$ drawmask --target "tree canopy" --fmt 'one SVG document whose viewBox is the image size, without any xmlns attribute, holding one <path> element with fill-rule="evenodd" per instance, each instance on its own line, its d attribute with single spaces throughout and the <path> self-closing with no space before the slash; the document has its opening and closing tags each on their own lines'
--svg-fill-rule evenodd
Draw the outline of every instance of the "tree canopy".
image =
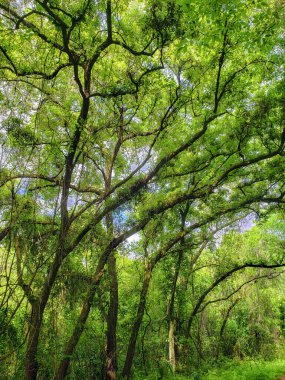
<svg viewBox="0 0 285 380">
<path fill-rule="evenodd" d="M 175 330 L 175 314 L 178 307 L 189 316 L 182 322 L 186 341 L 190 339 L 191 325 L 209 293 L 234 272 L 248 267 L 269 269 L 283 266 L 283 257 L 266 255 L 260 259 L 248 253 L 240 263 L 223 267 L 221 274 L 208 275 L 199 297 L 194 293 L 192 315 L 183 300 L 176 300 L 184 266 L 191 268 L 189 277 L 215 235 L 237 221 L 255 213 L 262 215 L 284 206 L 284 152 L 285 136 L 284 113 L 284 5 L 282 1 L 162 0 L 107 1 L 16 0 L 0 2 L 1 155 L 0 159 L 1 269 L 1 319 L 6 334 L 11 335 L 19 323 L 17 337 L 4 347 L 4 355 L 20 346 L 20 372 L 27 379 L 76 377 L 75 357 L 79 344 L 89 344 L 85 326 L 99 326 L 100 317 L 106 322 L 106 351 L 102 353 L 104 344 L 93 346 L 97 372 L 99 356 L 106 379 L 121 377 L 130 378 L 138 336 L 146 310 L 147 297 L 154 269 L 165 264 L 164 273 L 169 273 L 168 283 L 159 287 L 160 296 L 170 300 L 165 314 L 170 331 Z M 130 338 L 125 348 L 118 347 L 117 321 L 121 307 L 125 309 Z M 122 304 L 120 288 L 128 295 L 125 283 L 130 269 L 134 287 L 142 288 L 132 305 Z M 57 346 L 54 363 L 46 367 L 44 356 L 53 339 Z M 61 331 L 69 312 L 71 317 L 65 332 Z M 169 352 L 171 365 L 175 368 L 175 352 Z M 212 259 L 206 253 L 205 266 Z M 49 337 L 48 325 L 54 326 Z"/>
</svg>

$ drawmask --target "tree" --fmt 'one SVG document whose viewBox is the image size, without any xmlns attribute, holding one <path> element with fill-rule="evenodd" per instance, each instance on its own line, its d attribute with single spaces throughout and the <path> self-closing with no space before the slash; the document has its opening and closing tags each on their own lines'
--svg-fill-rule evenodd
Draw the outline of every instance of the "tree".
<svg viewBox="0 0 285 380">
<path fill-rule="evenodd" d="M 232 231 L 225 234 L 219 247 L 204 252 L 195 268 L 194 289 L 189 320 L 189 313 L 186 324 L 187 335 L 194 339 L 197 329 L 202 336 L 202 349 L 205 357 L 220 353 L 230 357 L 237 355 L 241 358 L 245 356 L 260 356 L 269 357 L 272 350 L 276 353 L 282 342 L 280 335 L 281 326 L 278 309 L 278 305 L 282 304 L 283 295 L 279 288 L 283 286 L 284 263 L 283 258 L 283 214 L 274 214 L 268 220 L 264 220 L 256 226 L 246 232 L 240 233 Z M 201 333 L 197 325 L 199 320 L 203 321 L 205 331 Z M 280 266 L 280 270 L 272 270 L 272 268 Z M 207 352 L 212 345 L 212 353 Z M 247 263 L 249 256 L 252 261 Z M 276 231 L 273 235 L 272 227 Z M 268 348 L 272 344 L 272 349 Z"/>
<path fill-rule="evenodd" d="M 74 256 L 83 257 L 78 267 L 89 276 L 89 285 L 81 299 L 82 307 L 73 330 L 66 342 L 61 361 L 55 369 L 55 378 L 62 379 L 67 375 L 70 362 L 83 331 L 108 260 L 111 289 L 110 305 L 117 303 L 115 250 L 131 236 L 160 222 L 162 234 L 157 240 L 157 248 L 181 242 L 178 207 L 189 202 L 187 234 L 224 214 L 234 214 L 254 204 L 283 202 L 283 155 L 285 136 L 282 102 L 283 90 L 279 82 L 281 60 L 280 35 L 282 28 L 282 5 L 270 1 L 249 7 L 241 2 L 221 3 L 154 1 L 114 3 L 110 1 L 71 1 L 67 7 L 62 1 L 1 1 L 1 52 L 2 108 L 1 142 L 2 146 L 1 193 L 3 222 L 0 236 L 6 251 L 14 252 L 16 260 L 8 261 L 13 275 L 6 278 L 18 281 L 14 293 L 23 295 L 30 311 L 26 349 L 26 379 L 36 379 L 40 365 L 37 358 L 48 305 L 55 285 L 60 283 L 60 275 Z M 116 359 L 115 326 L 117 315 L 110 316 L 108 358 L 110 377 L 116 377 Z M 83 254 L 92 245 L 92 269 L 84 269 Z"/>
</svg>

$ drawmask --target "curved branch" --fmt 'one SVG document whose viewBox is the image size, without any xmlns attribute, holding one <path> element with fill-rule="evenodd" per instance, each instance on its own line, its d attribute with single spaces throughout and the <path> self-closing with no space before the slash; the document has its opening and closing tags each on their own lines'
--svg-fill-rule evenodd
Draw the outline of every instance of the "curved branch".
<svg viewBox="0 0 285 380">
<path fill-rule="evenodd" d="M 0 242 L 9 234 L 11 230 L 10 226 L 6 227 L 2 230 L 0 232 Z"/>
<path fill-rule="evenodd" d="M 260 279 L 267 278 L 272 279 L 277 277 L 281 275 L 281 274 L 285 272 L 283 271 L 273 275 L 270 273 L 265 275 L 261 275 L 250 279 L 246 281 L 233 291 L 229 294 L 227 296 L 206 302 L 201 309 L 199 309 L 197 313 L 201 313 L 207 306 L 213 303 L 224 301 L 228 300 L 230 298 L 235 294 L 239 292 L 243 287 L 250 283 L 258 281 Z M 285 263 L 284 265 L 281 266 L 285 266 Z"/>
<path fill-rule="evenodd" d="M 3 181 L 0 183 L 0 187 L 1 187 L 6 183 L 15 179 L 37 179 L 47 181 L 52 183 L 56 186 L 63 186 L 63 180 L 56 179 L 52 177 L 48 177 L 44 175 L 38 174 L 32 174 L 26 173 L 28 174 L 19 174 L 11 176 L 7 178 Z M 81 188 L 75 185 L 71 184 L 70 183 L 70 188 L 75 191 L 81 193 L 94 193 L 98 195 L 102 195 L 102 191 L 97 188 L 90 186 L 85 188 Z"/>
<path fill-rule="evenodd" d="M 277 264 L 269 264 L 261 262 L 262 263 L 253 263 L 249 262 L 235 267 L 230 270 L 222 275 L 209 286 L 199 298 L 188 320 L 187 324 L 187 328 L 186 332 L 189 337 L 189 335 L 192 324 L 194 318 L 199 311 L 201 306 L 205 299 L 207 295 L 221 283 L 228 278 L 233 274 L 236 272 L 246 268 L 262 268 L 271 269 L 283 267 L 285 266 L 285 263 Z"/>
<path fill-rule="evenodd" d="M 56 42 L 51 40 L 48 36 L 41 32 L 36 25 L 28 21 L 20 15 L 10 7 L 5 5 L 2 3 L 0 3 L 0 8 L 10 15 L 12 15 L 17 21 L 21 20 L 21 23 L 26 27 L 31 30 L 41 39 L 45 42 L 57 49 L 63 52 L 67 52 L 64 46 Z"/>
</svg>

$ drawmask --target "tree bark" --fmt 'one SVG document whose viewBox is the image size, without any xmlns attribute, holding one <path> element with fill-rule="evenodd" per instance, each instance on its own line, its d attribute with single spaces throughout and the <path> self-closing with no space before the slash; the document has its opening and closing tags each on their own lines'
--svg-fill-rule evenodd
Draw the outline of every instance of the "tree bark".
<svg viewBox="0 0 285 380">
<path fill-rule="evenodd" d="M 90 288 L 87 293 L 87 295 L 83 303 L 80 314 L 77 320 L 76 324 L 64 350 L 64 354 L 55 377 L 56 380 L 60 380 L 64 379 L 67 374 L 72 355 L 80 338 L 85 326 L 85 324 L 89 315 L 95 294 L 104 272 L 104 268 L 112 252 L 125 238 L 126 234 L 122 234 L 119 238 L 112 239 L 101 256 L 98 263 Z M 134 232 L 130 232 L 130 236 L 131 234 Z"/>
<path fill-rule="evenodd" d="M 89 314 L 95 293 L 97 287 L 94 287 L 92 291 L 88 294 L 88 298 L 85 301 L 75 327 L 72 335 L 68 342 L 64 352 L 63 358 L 61 362 L 57 372 L 55 376 L 55 380 L 63 380 L 67 375 L 71 357 L 77 344 L 84 329 L 85 324 Z"/>
<path fill-rule="evenodd" d="M 59 257 L 58 253 L 55 258 L 54 262 L 44 286 L 41 296 L 32 302 L 32 309 L 31 313 L 29 330 L 27 340 L 27 346 L 25 364 L 26 380 L 36 380 L 37 378 L 38 364 L 36 356 L 37 352 L 40 333 L 44 312 L 47 303 L 60 266 L 62 261 Z"/>
<path fill-rule="evenodd" d="M 53 263 L 50 269 L 43 287 L 42 293 L 32 307 L 30 326 L 27 342 L 26 361 L 25 365 L 26 377 L 27 380 L 37 380 L 38 363 L 36 357 L 40 332 L 44 313 L 51 291 L 62 263 L 66 256 L 65 247 L 66 238 L 69 230 L 70 224 L 68 212 L 68 204 L 69 190 L 74 167 L 74 159 L 76 150 L 80 140 L 81 132 L 88 115 L 90 100 L 86 98 L 83 101 L 80 114 L 77 121 L 77 125 L 69 148 L 69 152 L 66 159 L 61 204 L 61 224 L 60 233 L 58 241 L 58 246 Z"/>
<path fill-rule="evenodd" d="M 185 241 L 183 236 L 180 242 L 181 248 L 179 251 L 173 280 L 170 298 L 167 310 L 167 314 L 169 338 L 169 362 L 174 374 L 176 371 L 177 360 L 176 355 L 175 334 L 176 330 L 176 320 L 174 314 L 175 295 L 176 293 L 177 283 L 181 266 L 183 255 L 183 245 Z M 185 209 L 180 210 L 181 222 L 181 231 L 183 232 L 185 228 L 186 220 L 190 205 L 189 200 L 186 204 Z"/>
<path fill-rule="evenodd" d="M 175 296 L 178 278 L 182 260 L 183 252 L 184 251 L 180 250 L 178 256 L 177 264 L 176 265 L 174 277 L 172 286 L 170 299 L 167 312 L 168 325 L 169 337 L 169 362 L 173 372 L 174 374 L 176 370 L 176 355 L 175 340 L 176 322 L 174 314 L 174 308 Z"/>
<path fill-rule="evenodd" d="M 143 319 L 146 302 L 146 299 L 148 291 L 151 278 L 152 272 L 154 266 L 150 263 L 147 264 L 145 271 L 143 285 L 141 290 L 139 303 L 136 318 L 133 325 L 131 335 L 129 341 L 126 357 L 122 373 L 122 377 L 128 380 L 130 379 L 133 360 L 135 352 L 137 339 L 140 327 Z"/>
<path fill-rule="evenodd" d="M 108 273 L 110 281 L 110 301 L 108 314 L 107 319 L 107 345 L 106 354 L 107 358 L 106 367 L 106 380 L 117 380 L 117 329 L 118 307 L 118 284 L 116 262 L 115 252 L 113 251 L 109 257 L 108 262 Z M 108 230 L 113 233 L 113 224 L 111 216 L 108 215 L 107 220 Z"/>
<path fill-rule="evenodd" d="M 175 319 L 171 319 L 169 322 L 169 362 L 173 372 L 174 374 L 176 371 L 176 363 L 175 344 L 175 334 L 176 324 Z"/>
<path fill-rule="evenodd" d="M 25 374 L 27 380 L 36 380 L 37 376 L 38 368 L 38 362 L 36 358 L 37 349 L 40 330 L 42 319 L 40 308 L 38 302 L 34 302 L 32 306 L 32 310 L 31 315 L 29 330 L 27 346 L 26 357 Z"/>
<path fill-rule="evenodd" d="M 216 351 L 216 359 L 219 359 L 221 348 L 224 352 L 223 353 L 225 354 L 225 342 L 223 341 L 224 339 L 224 333 L 226 326 L 227 323 L 229 319 L 231 312 L 240 300 L 240 298 L 237 298 L 228 308 L 222 323 L 219 334 L 219 340 Z"/>
</svg>

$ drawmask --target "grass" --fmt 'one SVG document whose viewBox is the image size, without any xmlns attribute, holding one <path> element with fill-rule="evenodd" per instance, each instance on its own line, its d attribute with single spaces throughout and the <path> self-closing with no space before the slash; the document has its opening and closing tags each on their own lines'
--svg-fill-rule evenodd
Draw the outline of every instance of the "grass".
<svg viewBox="0 0 285 380">
<path fill-rule="evenodd" d="M 201 380 L 240 380 L 275 380 L 278 375 L 285 374 L 285 361 L 278 360 L 271 362 L 261 362 L 263 361 L 253 362 L 255 361 L 236 363 L 228 364 L 227 368 L 217 369 L 210 371 L 205 375 L 200 377 Z M 200 378 L 197 375 L 197 380 Z"/>
<path fill-rule="evenodd" d="M 261 361 L 247 361 L 241 362 L 231 361 L 226 364 L 221 368 L 215 368 L 210 370 L 206 373 L 194 373 L 188 376 L 163 376 L 156 374 L 152 374 L 147 377 L 139 377 L 136 379 L 153 380 L 222 380 L 276 380 L 278 376 L 285 373 L 285 361 L 277 360 L 271 362 Z"/>
</svg>

